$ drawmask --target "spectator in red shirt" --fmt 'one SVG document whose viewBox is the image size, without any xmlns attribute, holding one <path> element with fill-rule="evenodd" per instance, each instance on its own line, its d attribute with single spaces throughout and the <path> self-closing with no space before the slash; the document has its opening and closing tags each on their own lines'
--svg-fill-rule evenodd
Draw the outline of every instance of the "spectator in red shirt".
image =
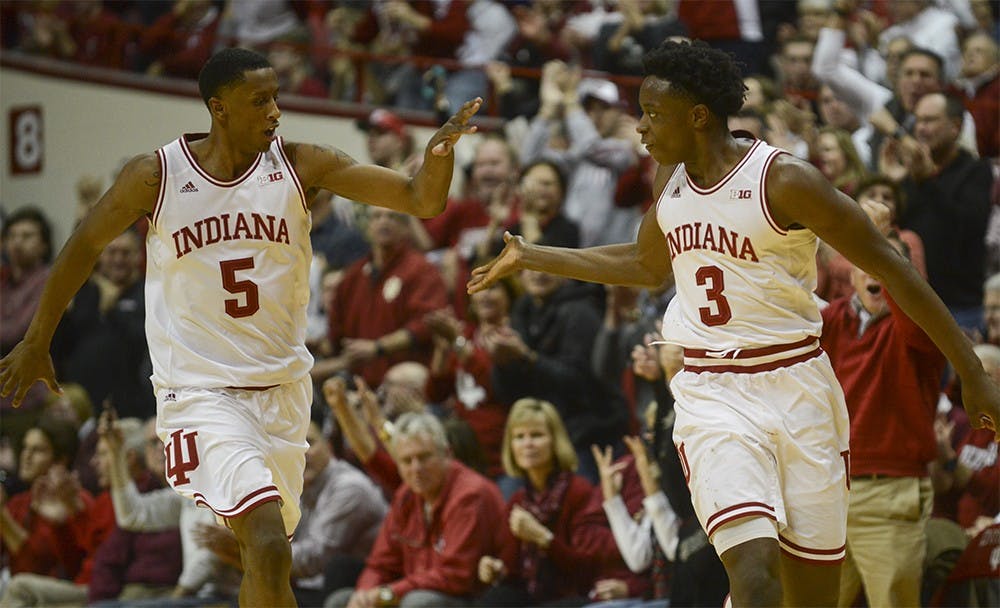
<svg viewBox="0 0 1000 608">
<path fill-rule="evenodd" d="M 44 415 L 25 435 L 19 463 L 19 477 L 31 487 L 5 501 L 0 514 L 0 537 L 11 574 L 28 573 L 70 581 L 81 574 L 85 557 L 108 532 L 114 520 L 110 502 L 95 511 L 95 500 L 69 473 L 78 444 L 76 425 L 70 420 Z M 9 605 L 5 598 L 0 604 Z"/>
<path fill-rule="evenodd" d="M 920 583 L 926 544 L 925 526 L 933 507 L 933 488 L 926 470 L 935 457 L 934 417 L 946 360 L 928 336 L 899 309 L 877 280 L 855 267 L 851 276 L 855 294 L 835 300 L 823 312 L 822 345 L 843 388 L 851 422 L 850 463 L 850 504 L 848 510 L 846 559 L 841 572 L 840 598 L 849 606 L 863 585 L 869 606 L 920 605 Z"/>
<path fill-rule="evenodd" d="M 444 428 L 433 415 L 426 413 L 406 413 L 396 421 L 391 449 L 405 483 L 397 492 L 355 589 L 342 589 L 327 597 L 326 607 L 354 607 L 402 605 L 409 607 L 444 607 L 469 605 L 469 599 L 482 589 L 475 576 L 477 559 L 482 555 L 509 555 L 513 548 L 497 523 L 503 515 L 503 500 L 495 484 L 451 458 Z"/>
<path fill-rule="evenodd" d="M 430 354 L 430 333 L 424 320 L 425 313 L 445 307 L 447 303 L 444 283 L 439 272 L 424 256 L 409 245 L 409 216 L 382 208 L 373 208 L 368 217 L 367 233 L 372 247 L 371 253 L 348 267 L 338 287 L 332 308 L 329 312 L 330 338 L 336 357 L 324 363 L 330 375 L 340 370 L 349 370 L 362 376 L 369 386 L 378 386 L 390 365 L 403 361 L 412 360 L 427 364 Z"/>
</svg>

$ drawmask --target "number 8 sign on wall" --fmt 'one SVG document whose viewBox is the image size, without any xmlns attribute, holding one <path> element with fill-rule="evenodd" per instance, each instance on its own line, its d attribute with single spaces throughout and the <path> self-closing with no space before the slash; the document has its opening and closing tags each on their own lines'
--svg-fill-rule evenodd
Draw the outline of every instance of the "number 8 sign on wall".
<svg viewBox="0 0 1000 608">
<path fill-rule="evenodd" d="M 44 141 L 43 116 L 41 106 L 36 105 L 11 108 L 9 113 L 10 151 L 10 171 L 12 175 L 23 175 L 40 173 L 43 167 L 44 155 Z"/>
</svg>

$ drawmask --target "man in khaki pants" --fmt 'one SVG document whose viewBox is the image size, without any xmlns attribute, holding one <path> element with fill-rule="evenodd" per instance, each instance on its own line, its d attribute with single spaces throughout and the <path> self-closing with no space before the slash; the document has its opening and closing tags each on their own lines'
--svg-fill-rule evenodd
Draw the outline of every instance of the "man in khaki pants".
<svg viewBox="0 0 1000 608">
<path fill-rule="evenodd" d="M 920 606 L 920 590 L 925 547 L 925 525 L 932 509 L 933 493 L 927 465 L 937 455 L 933 423 L 945 359 L 925 333 L 898 308 L 875 278 L 854 267 L 851 277 L 856 294 L 835 300 L 822 312 L 824 322 L 821 343 L 843 388 L 851 421 L 850 462 L 850 500 L 848 512 L 846 559 L 841 572 L 840 607 L 852 606 L 863 585 L 869 607 Z M 893 238 L 897 248 L 904 250 L 905 244 Z"/>
</svg>

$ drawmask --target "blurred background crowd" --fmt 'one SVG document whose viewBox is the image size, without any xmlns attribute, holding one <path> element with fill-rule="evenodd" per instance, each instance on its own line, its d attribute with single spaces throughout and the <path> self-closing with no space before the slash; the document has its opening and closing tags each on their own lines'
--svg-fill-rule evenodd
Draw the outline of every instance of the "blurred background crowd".
<svg viewBox="0 0 1000 608">
<path fill-rule="evenodd" d="M 302 605 L 360 605 L 362 591 L 386 605 L 579 605 L 619 599 L 619 605 L 721 605 L 729 584 L 696 520 L 673 445 L 669 379 L 682 365 L 675 347 L 652 344 L 673 286 L 650 290 L 588 285 L 529 270 L 471 297 L 463 289 L 471 269 L 499 252 L 505 230 L 539 243 L 577 248 L 631 241 L 651 204 L 654 166 L 635 133 L 642 54 L 667 39 L 700 39 L 733 53 L 745 66 L 746 104 L 729 125 L 811 162 L 846 196 L 888 207 L 894 240 L 966 330 L 986 368 L 1000 382 L 1000 93 L 1000 2 L 985 0 L 338 0 L 14 1 L 0 1 L 2 54 L 34 56 L 165 79 L 192 80 L 217 48 L 242 45 L 267 55 L 278 74 L 283 94 L 362 107 L 356 135 L 366 141 L 367 161 L 410 173 L 423 159 L 413 125 L 433 125 L 470 97 L 484 97 L 482 129 L 458 190 L 440 216 L 426 220 L 357 204 L 323 191 L 311 193 L 313 263 L 309 337 L 316 390 L 300 527 L 292 541 L 296 592 Z M 149 426 L 155 411 L 144 330 L 144 232 L 141 223 L 111 243 L 60 325 L 51 351 L 64 394 L 52 395 L 37 385 L 20 410 L 1 403 L 0 458 L 4 605 L 196 605 L 232 603 L 240 570 L 235 540 L 212 516 L 164 491 L 162 446 Z M 997 561 L 985 558 L 1000 545 L 1000 467 L 990 433 L 972 429 L 961 407 L 961 388 L 936 350 L 872 279 L 821 243 L 816 298 L 824 307 L 823 345 L 845 390 L 852 417 L 852 498 L 843 604 L 950 605 L 1000 601 Z M 0 356 L 24 336 L 54 253 L 51 221 L 35 207 L 3 208 L 0 302 Z M 99 176 L 81 175 L 76 206 L 64 212 L 80 217 L 107 186 Z M 879 489 L 900 498 L 898 503 L 870 502 Z M 900 521 L 919 531 L 915 537 L 893 531 Z M 887 582 L 869 574 L 881 568 L 892 571 Z"/>
</svg>

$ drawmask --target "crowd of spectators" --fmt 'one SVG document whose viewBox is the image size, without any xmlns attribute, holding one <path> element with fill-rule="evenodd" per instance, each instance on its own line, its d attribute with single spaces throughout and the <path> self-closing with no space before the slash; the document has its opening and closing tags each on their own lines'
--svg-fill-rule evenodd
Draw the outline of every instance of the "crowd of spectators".
<svg viewBox="0 0 1000 608">
<path fill-rule="evenodd" d="M 418 167 L 420 143 L 401 116 L 439 112 L 479 94 L 505 127 L 479 136 L 461 188 L 439 217 L 424 220 L 311 192 L 313 253 L 309 338 L 316 387 L 300 527 L 292 543 L 294 590 L 302 606 L 584 605 L 604 600 L 631 600 L 623 605 L 720 605 L 729 583 L 694 514 L 670 433 L 673 425 L 669 379 L 679 366 L 676 348 L 651 344 L 673 289 L 600 288 L 528 270 L 470 298 L 463 290 L 471 268 L 500 251 L 505 230 L 543 244 L 576 247 L 630 242 L 653 199 L 654 164 L 637 140 L 635 95 L 643 51 L 673 37 L 699 38 L 734 53 L 746 66 L 747 103 L 729 125 L 811 162 L 842 192 L 860 202 L 888 207 L 888 236 L 929 282 L 973 341 L 986 369 L 1000 383 L 1000 5 L 991 0 L 802 0 L 786 2 L 719 0 L 264 0 L 0 2 L 3 50 L 162 77 L 192 79 L 215 48 L 237 44 L 267 53 L 286 92 L 341 101 L 359 100 L 376 108 L 356 125 L 372 163 L 408 172 Z M 65 393 L 51 397 L 38 385 L 18 411 L 3 401 L 0 446 L 3 566 L 10 575 L 2 605 L 36 605 L 52 600 L 190 605 L 232 600 L 240 566 L 234 537 L 208 513 L 163 488 L 162 452 L 146 421 L 155 415 L 144 334 L 142 225 L 111 242 L 58 329 L 52 354 Z M 816 296 L 824 308 L 823 348 L 829 353 L 851 412 L 852 490 L 842 594 L 846 606 L 865 593 L 869 605 L 962 605 L 966 579 L 985 575 L 959 555 L 1000 546 L 1000 463 L 989 433 L 972 429 L 961 405 L 961 391 L 934 345 L 896 306 L 877 282 L 821 243 Z M 0 282 L 0 357 L 24 335 L 54 252 L 50 223 L 39 210 L 24 206 L 3 216 Z M 100 185 L 85 176 L 80 183 L 81 211 L 96 198 Z"/>
</svg>

